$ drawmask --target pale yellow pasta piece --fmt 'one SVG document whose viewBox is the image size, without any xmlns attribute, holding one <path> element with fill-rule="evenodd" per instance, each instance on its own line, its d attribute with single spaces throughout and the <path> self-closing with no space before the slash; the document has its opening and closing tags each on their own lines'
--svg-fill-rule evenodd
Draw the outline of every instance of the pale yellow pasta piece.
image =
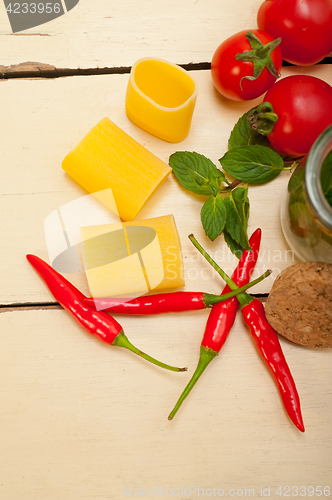
<svg viewBox="0 0 332 500">
<path fill-rule="evenodd" d="M 62 168 L 79 184 L 91 194 L 102 190 L 111 188 L 120 218 L 126 221 L 133 220 L 157 189 L 167 178 L 171 171 L 170 167 L 123 131 L 108 118 L 104 118 L 94 127 L 88 133 L 81 141 L 65 158 L 62 163 Z"/>
<path fill-rule="evenodd" d="M 136 297 L 152 290 L 175 288 L 184 286 L 183 271 L 180 242 L 173 215 L 168 215 L 145 220 L 126 222 L 122 224 L 108 224 L 84 227 L 81 228 L 81 252 L 91 296 L 96 297 Z"/>
</svg>

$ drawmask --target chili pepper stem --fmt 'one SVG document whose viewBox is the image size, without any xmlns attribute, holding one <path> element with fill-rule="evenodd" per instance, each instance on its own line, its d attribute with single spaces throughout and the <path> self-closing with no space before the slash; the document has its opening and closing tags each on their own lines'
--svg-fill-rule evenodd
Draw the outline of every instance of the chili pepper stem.
<svg viewBox="0 0 332 500">
<path fill-rule="evenodd" d="M 218 353 L 218 352 L 204 346 L 201 346 L 200 351 L 200 356 L 198 364 L 196 369 L 187 385 L 182 393 L 173 409 L 168 416 L 168 420 L 172 420 L 176 414 L 182 404 L 184 400 L 189 394 L 192 389 L 208 365 L 212 360 Z"/>
<path fill-rule="evenodd" d="M 192 233 L 189 237 L 190 240 L 197 249 L 203 256 L 225 281 L 231 290 L 235 291 L 239 288 L 227 274 L 212 258 L 204 249 L 199 243 L 196 239 Z M 250 303 L 255 299 L 245 292 L 240 292 L 237 296 L 238 301 L 240 302 L 241 308 Z M 271 272 L 269 269 L 269 275 Z"/>
<path fill-rule="evenodd" d="M 115 338 L 112 345 L 122 347 L 127 349 L 148 361 L 162 368 L 172 371 L 180 372 L 187 371 L 187 367 L 181 368 L 175 367 L 164 363 L 157 360 L 134 346 L 129 340 L 126 336 L 122 330 Z"/>
<path fill-rule="evenodd" d="M 269 269 L 260 276 L 254 280 L 247 284 L 240 287 L 236 286 L 234 290 L 226 294 L 220 295 L 219 296 L 212 294 L 204 293 L 204 300 L 207 306 L 207 307 L 211 307 L 216 304 L 222 302 L 236 296 L 236 298 L 239 294 L 244 292 L 248 289 L 262 281 L 272 273 L 272 269 Z"/>
</svg>

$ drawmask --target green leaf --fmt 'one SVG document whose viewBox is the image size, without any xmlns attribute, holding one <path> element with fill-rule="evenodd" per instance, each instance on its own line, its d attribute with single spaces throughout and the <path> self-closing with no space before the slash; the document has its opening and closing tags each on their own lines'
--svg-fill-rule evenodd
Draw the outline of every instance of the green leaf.
<svg viewBox="0 0 332 500">
<path fill-rule="evenodd" d="M 227 231 L 225 228 L 223 232 L 225 241 L 233 254 L 234 254 L 239 260 L 244 250 L 242 246 L 236 243 L 236 242 L 230 235 Z"/>
<path fill-rule="evenodd" d="M 211 182 L 210 187 L 212 195 L 215 196 L 220 192 L 220 188 L 222 183 L 227 183 L 225 184 L 230 185 L 223 172 L 220 170 L 216 168 L 216 170 L 212 171 L 211 174 Z"/>
<path fill-rule="evenodd" d="M 323 192 L 329 204 L 332 206 L 332 152 L 330 152 L 324 161 L 321 172 L 321 184 Z"/>
<path fill-rule="evenodd" d="M 236 243 L 241 248 L 251 250 L 251 249 L 247 232 L 249 213 L 249 201 L 247 193 L 248 189 L 246 185 L 245 187 L 239 187 L 230 192 L 227 198 L 225 198 L 224 202 L 227 214 L 225 227 L 228 234 Z"/>
<path fill-rule="evenodd" d="M 219 161 L 225 171 L 236 179 L 253 184 L 263 184 L 272 180 L 278 176 L 284 167 L 283 160 L 279 154 L 267 147 L 256 145 L 252 145 L 235 148 L 225 153 L 225 154 Z"/>
<path fill-rule="evenodd" d="M 228 143 L 228 149 L 230 150 L 234 148 L 251 145 L 259 145 L 268 146 L 269 144 L 268 138 L 252 128 L 248 121 L 248 114 L 253 110 L 250 110 L 242 116 L 238 121 L 234 127 L 231 133 Z"/>
<path fill-rule="evenodd" d="M 324 193 L 327 200 L 330 206 L 332 207 L 332 187 L 331 185 L 328 191 Z"/>
<path fill-rule="evenodd" d="M 169 163 L 177 180 L 183 187 L 196 194 L 209 195 L 214 194 L 215 190 L 211 185 L 212 180 L 215 186 L 215 181 L 220 175 L 223 176 L 222 172 L 217 168 L 211 160 L 200 154 L 193 152 L 176 152 L 170 156 Z"/>
<path fill-rule="evenodd" d="M 203 206 L 201 212 L 201 218 L 204 229 L 207 236 L 213 241 L 221 234 L 225 226 L 226 220 L 226 210 L 223 199 L 219 193 L 217 196 L 210 196 Z"/>
<path fill-rule="evenodd" d="M 289 193 L 295 192 L 300 189 L 301 191 L 302 189 L 302 184 L 304 183 L 305 179 L 305 169 L 304 164 L 300 164 L 302 165 L 297 166 L 290 178 L 287 189 Z"/>
<path fill-rule="evenodd" d="M 224 182 L 229 185 L 230 184 L 226 178 L 224 173 L 220 170 L 217 168 L 211 172 L 211 180 L 213 180 L 217 182 L 219 186 L 222 182 Z"/>
</svg>

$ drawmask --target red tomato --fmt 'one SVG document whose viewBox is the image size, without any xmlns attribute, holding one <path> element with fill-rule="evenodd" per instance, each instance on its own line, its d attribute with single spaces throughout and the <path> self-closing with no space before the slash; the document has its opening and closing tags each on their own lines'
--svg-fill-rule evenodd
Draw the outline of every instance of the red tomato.
<svg viewBox="0 0 332 500">
<path fill-rule="evenodd" d="M 236 55 L 251 51 L 252 48 L 246 36 L 248 29 L 235 34 L 221 43 L 214 53 L 211 64 L 211 75 L 215 86 L 222 95 L 230 99 L 238 101 L 253 99 L 260 96 L 270 88 L 276 80 L 282 65 L 282 54 L 279 45 L 274 49 L 269 57 L 269 61 L 273 62 L 275 68 L 276 74 L 274 75 L 264 66 L 261 73 L 256 79 L 252 80 L 246 79 L 245 77 L 253 77 L 254 73 L 254 64 L 250 61 L 237 60 Z M 260 41 L 264 45 L 273 41 L 274 37 L 264 31 L 256 30 L 250 30 Z"/>
<path fill-rule="evenodd" d="M 257 17 L 257 23 L 259 28 L 268 32 L 274 37 L 281 37 L 282 41 L 280 45 L 284 59 L 292 64 L 305 66 L 315 64 L 328 55 L 332 50 L 332 0 L 265 0 L 260 6 Z"/>
<path fill-rule="evenodd" d="M 321 79 L 315 77 L 303 75 L 296 75 L 286 77 L 280 80 L 269 89 L 264 98 L 264 102 L 271 102 L 274 112 L 278 117 L 278 121 L 274 124 L 273 131 L 267 136 L 269 141 L 274 148 L 281 153 L 293 156 L 299 156 L 306 155 L 314 142 L 324 129 L 332 123 L 332 87 Z"/>
</svg>

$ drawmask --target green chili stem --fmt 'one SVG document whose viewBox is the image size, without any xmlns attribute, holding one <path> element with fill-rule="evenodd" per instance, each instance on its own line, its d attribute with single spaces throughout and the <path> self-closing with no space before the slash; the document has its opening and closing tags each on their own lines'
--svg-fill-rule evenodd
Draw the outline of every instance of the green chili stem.
<svg viewBox="0 0 332 500">
<path fill-rule="evenodd" d="M 116 336 L 116 337 L 112 345 L 123 347 L 127 349 L 148 361 L 160 367 L 173 371 L 180 372 L 187 371 L 187 368 L 180 368 L 169 365 L 159 361 L 140 350 L 133 345 L 122 331 Z"/>
<path fill-rule="evenodd" d="M 170 413 L 167 420 L 172 420 L 182 404 L 184 400 L 189 394 L 192 389 L 208 365 L 212 360 L 218 353 L 218 352 L 204 346 L 201 346 L 200 351 L 200 356 L 198 364 L 196 369 L 187 385 L 183 391 L 172 411 Z"/>
<path fill-rule="evenodd" d="M 232 290 L 237 290 L 239 288 L 227 274 L 212 258 L 204 249 L 199 243 L 196 239 L 192 233 L 189 237 L 190 240 L 197 249 L 210 264 L 218 273 L 224 280 L 231 289 Z M 244 292 L 237 294 L 237 298 L 240 302 L 241 308 L 253 301 L 255 299 L 248 294 L 249 293 Z"/>
<path fill-rule="evenodd" d="M 204 293 L 204 301 L 207 307 L 211 307 L 215 304 L 227 300 L 236 296 L 257 284 L 269 276 L 270 276 L 273 271 L 269 269 L 260 276 L 254 280 L 241 287 L 238 287 L 235 285 L 237 288 L 232 291 L 225 294 L 219 295 Z"/>
</svg>

